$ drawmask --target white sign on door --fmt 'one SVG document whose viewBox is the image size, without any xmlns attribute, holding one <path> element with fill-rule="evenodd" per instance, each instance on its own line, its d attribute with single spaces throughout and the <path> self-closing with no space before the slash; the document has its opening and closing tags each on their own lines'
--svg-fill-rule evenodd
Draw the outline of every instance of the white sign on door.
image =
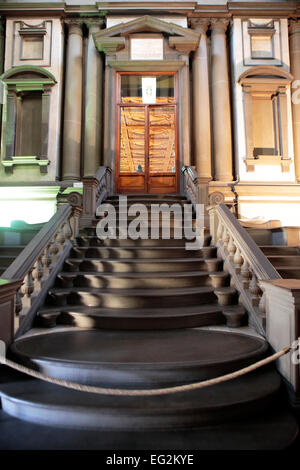
<svg viewBox="0 0 300 470">
<path fill-rule="evenodd" d="M 142 77 L 142 95 L 143 103 L 148 104 L 155 104 L 156 102 L 156 77 Z"/>
</svg>

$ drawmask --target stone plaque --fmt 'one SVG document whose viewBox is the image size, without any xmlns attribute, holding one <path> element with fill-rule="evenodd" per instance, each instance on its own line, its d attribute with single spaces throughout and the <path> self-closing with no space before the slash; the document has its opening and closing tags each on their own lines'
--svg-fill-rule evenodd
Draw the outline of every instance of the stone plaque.
<svg viewBox="0 0 300 470">
<path fill-rule="evenodd" d="M 159 37 L 155 38 L 151 37 L 151 38 L 144 37 L 142 38 L 131 38 L 130 43 L 130 54 L 131 60 L 163 60 L 163 39 Z"/>
</svg>

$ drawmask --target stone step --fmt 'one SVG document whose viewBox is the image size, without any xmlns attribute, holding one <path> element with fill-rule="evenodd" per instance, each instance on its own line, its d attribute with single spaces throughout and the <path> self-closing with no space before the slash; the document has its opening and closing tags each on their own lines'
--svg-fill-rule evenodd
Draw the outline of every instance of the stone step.
<svg viewBox="0 0 300 470">
<path fill-rule="evenodd" d="M 283 256 L 290 255 L 300 256 L 300 251 L 298 246 L 287 246 L 277 245 L 279 246 L 273 245 L 268 245 L 264 246 L 260 246 L 260 248 L 266 256 L 277 255 Z"/>
<path fill-rule="evenodd" d="M 44 308 L 38 313 L 36 325 L 49 328 L 59 325 L 65 325 L 74 326 L 82 328 L 94 328 L 120 330 L 146 330 L 167 329 L 190 328 L 224 324 L 225 320 L 222 308 L 217 303 L 213 304 L 188 307 L 156 308 L 131 309 L 108 309 L 96 307 L 73 307 L 69 306 L 54 308 Z"/>
<path fill-rule="evenodd" d="M 278 255 L 269 255 L 268 258 L 275 268 L 280 267 L 300 267 L 300 256 L 290 256 L 284 255 L 286 256 Z"/>
<path fill-rule="evenodd" d="M 20 253 L 25 247 L 27 245 L 0 245 L 0 258 L 2 258 L 2 256 L 8 256 L 17 257 Z"/>
<path fill-rule="evenodd" d="M 142 388 L 178 385 L 213 378 L 246 366 L 265 357 L 268 351 L 268 344 L 263 338 L 224 331 L 217 331 L 202 329 L 181 329 L 166 331 L 135 331 L 87 330 L 72 329 L 62 332 L 38 334 L 18 339 L 11 347 L 11 353 L 18 362 L 28 364 L 52 377 L 62 378 L 80 383 L 109 387 Z"/>
<path fill-rule="evenodd" d="M 128 431 L 159 431 L 159 435 L 164 439 L 164 431 L 193 429 L 197 433 L 208 426 L 239 422 L 247 429 L 247 421 L 265 415 L 274 406 L 278 407 L 278 396 L 280 385 L 280 379 L 274 369 L 268 368 L 229 382 L 205 389 L 171 395 L 148 397 L 122 397 L 104 396 L 75 391 L 36 380 L 29 380 L 9 383 L 1 387 L 1 395 L 3 411 L 10 415 L 34 423 L 71 429 Z M 127 440 L 127 446 L 133 442 L 132 438 Z M 215 435 L 215 442 L 219 439 Z M 296 427 L 294 423 L 294 435 Z M 255 439 L 255 434 L 251 439 Z"/>
<path fill-rule="evenodd" d="M 0 264 L 3 269 L 4 267 L 4 270 L 14 261 L 16 256 L 12 255 L 0 255 Z"/>
<path fill-rule="evenodd" d="M 281 276 L 282 277 L 286 279 L 300 279 L 300 268 L 287 266 L 281 266 L 276 268 L 278 272 Z"/>
<path fill-rule="evenodd" d="M 192 214 L 196 212 L 187 200 L 163 200 L 157 201 L 144 199 L 139 201 L 135 200 L 127 200 L 127 205 L 122 205 L 118 200 L 106 202 L 106 201 L 102 203 L 103 205 L 101 209 L 106 209 L 105 205 L 110 205 L 114 207 L 116 211 L 126 212 L 131 208 L 133 210 L 137 209 L 140 204 L 148 210 L 151 211 L 151 208 L 158 208 L 162 210 L 168 210 L 168 208 L 176 209 L 180 208 L 183 212 L 185 207 L 191 207 L 185 210 L 191 210 Z"/>
<path fill-rule="evenodd" d="M 80 235 L 76 241 L 78 246 L 93 246 L 100 247 L 104 246 L 119 247 L 142 247 L 150 247 L 154 246 L 163 247 L 176 247 L 180 248 L 185 247 L 185 243 L 189 243 L 192 241 L 185 238 L 177 239 L 172 238 L 170 239 L 161 239 L 163 238 L 155 239 L 140 239 L 134 240 L 129 238 L 123 239 L 108 239 L 100 240 L 97 236 L 87 235 Z"/>
<path fill-rule="evenodd" d="M 60 427 L 56 426 L 58 414 L 53 415 L 53 406 L 51 410 L 51 426 L 47 425 L 49 418 L 45 416 L 45 403 L 49 412 L 49 402 L 43 402 L 44 406 L 34 413 L 24 413 L 24 409 L 29 410 L 28 404 L 32 405 L 32 412 L 36 407 L 35 396 L 46 397 L 45 389 L 38 389 L 30 396 L 26 395 L 27 401 L 22 403 L 23 410 L 18 406 L 12 412 L 12 406 L 21 404 L 19 391 L 15 394 L 11 387 L 5 398 L 6 406 L 11 414 L 15 413 L 21 419 L 15 418 L 0 410 L 0 445 L 0 449 L 29 450 L 83 450 L 87 451 L 96 450 L 112 451 L 112 456 L 115 451 L 129 450 L 133 448 L 137 451 L 163 451 L 168 448 L 174 451 L 207 451 L 232 451 L 275 450 L 278 456 L 278 450 L 291 450 L 291 446 L 296 445 L 298 427 L 295 418 L 284 408 L 277 406 L 276 413 L 269 409 L 246 419 L 243 415 L 242 420 L 233 420 L 217 425 L 213 424 L 200 427 L 196 429 L 180 429 L 144 431 L 138 430 L 123 431 L 104 429 L 100 430 L 72 427 L 66 428 L 68 419 L 61 419 Z M 77 411 L 79 407 L 73 407 L 73 413 Z M 42 418 L 40 410 L 44 411 Z M 284 432 L 277 431 L 284 428 Z M 39 424 L 34 424 L 39 419 Z M 42 387 L 38 383 L 36 387 Z"/>
<path fill-rule="evenodd" d="M 63 289 L 53 288 L 49 290 L 46 300 L 47 305 L 53 305 L 57 306 L 68 305 L 84 305 L 88 307 L 121 308 L 138 308 L 161 307 L 169 307 L 199 305 L 208 304 L 216 301 L 216 297 L 214 293 L 214 287 L 193 287 L 181 289 L 176 288 L 160 289 L 102 289 L 82 287 L 67 289 Z M 222 305 L 228 305 L 228 303 L 222 303 Z"/>
<path fill-rule="evenodd" d="M 56 277 L 55 287 L 65 288 L 84 287 L 122 289 L 139 288 L 143 289 L 150 288 L 155 288 L 160 289 L 180 287 L 194 287 L 206 285 L 207 286 L 222 287 L 228 284 L 229 278 L 227 273 L 210 273 L 203 271 L 197 271 L 195 272 L 178 272 L 170 273 L 166 272 L 132 273 L 102 273 L 98 274 L 93 272 L 62 272 Z M 224 274 L 219 277 L 218 274 Z"/>
<path fill-rule="evenodd" d="M 118 273 L 137 272 L 141 273 L 150 272 L 178 272 L 197 271 L 202 270 L 211 272 L 215 272 L 220 270 L 223 264 L 223 260 L 218 258 L 205 259 L 201 258 L 186 257 L 184 258 L 178 258 L 146 259 L 102 259 L 98 258 L 94 259 L 82 259 L 70 258 L 64 262 L 63 270 L 70 272 L 84 271 L 112 273 Z"/>
<path fill-rule="evenodd" d="M 173 239 L 176 236 L 185 239 L 184 229 L 183 227 L 179 234 L 180 227 L 165 227 L 154 225 L 150 226 L 149 223 L 148 228 L 144 226 L 143 229 L 143 235 L 140 237 L 149 239 L 154 238 L 153 232 L 155 229 L 155 238 Z M 119 228 L 117 225 L 115 230 L 111 228 L 109 233 L 113 235 L 109 238 L 119 238 L 119 237 L 130 238 L 129 234 L 127 229 Z M 82 229 L 80 235 L 83 236 L 88 235 L 96 237 L 97 235 L 97 228 L 95 224 L 94 226 L 86 227 Z M 204 246 L 210 245 L 211 237 L 207 232 L 204 236 Z M 191 234 L 186 234 L 193 239 L 195 235 L 193 231 Z"/>
<path fill-rule="evenodd" d="M 112 259 L 132 259 L 179 258 L 192 257 L 211 258 L 216 255 L 216 247 L 204 247 L 199 250 L 186 250 L 185 247 L 167 247 L 169 246 L 162 247 L 158 246 L 150 247 L 104 247 L 81 247 L 72 247 L 70 254 L 71 258 L 87 259 L 91 258 Z"/>
</svg>

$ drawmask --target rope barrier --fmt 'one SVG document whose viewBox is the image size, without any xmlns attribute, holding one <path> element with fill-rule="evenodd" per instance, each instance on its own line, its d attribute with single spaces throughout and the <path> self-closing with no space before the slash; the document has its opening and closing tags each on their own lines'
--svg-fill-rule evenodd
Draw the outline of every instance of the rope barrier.
<svg viewBox="0 0 300 470">
<path fill-rule="evenodd" d="M 215 385 L 227 381 L 232 380 L 251 372 L 276 360 L 291 351 L 292 347 L 288 347 L 266 358 L 239 370 L 219 377 L 199 382 L 183 385 L 171 387 L 154 389 L 129 389 L 107 388 L 86 385 L 51 377 L 5 358 L 4 356 L 0 357 L 0 363 L 18 371 L 26 374 L 38 379 L 57 385 L 78 391 L 104 395 L 125 396 L 149 396 L 170 394 L 189 391 L 203 388 Z"/>
</svg>

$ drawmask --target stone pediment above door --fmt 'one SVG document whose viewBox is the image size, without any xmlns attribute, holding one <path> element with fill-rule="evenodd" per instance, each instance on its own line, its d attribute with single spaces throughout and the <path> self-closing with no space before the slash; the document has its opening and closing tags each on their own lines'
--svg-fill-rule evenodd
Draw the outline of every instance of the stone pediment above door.
<svg viewBox="0 0 300 470">
<path fill-rule="evenodd" d="M 154 34 L 160 33 L 167 37 L 169 47 L 182 54 L 188 54 L 192 51 L 196 50 L 198 46 L 200 38 L 200 34 L 193 30 L 186 28 L 146 15 L 144 16 L 125 23 L 121 23 L 110 28 L 106 29 L 94 34 L 94 40 L 98 50 L 107 54 L 114 54 L 126 48 L 126 39 L 132 35 L 142 33 L 149 33 Z"/>
</svg>

